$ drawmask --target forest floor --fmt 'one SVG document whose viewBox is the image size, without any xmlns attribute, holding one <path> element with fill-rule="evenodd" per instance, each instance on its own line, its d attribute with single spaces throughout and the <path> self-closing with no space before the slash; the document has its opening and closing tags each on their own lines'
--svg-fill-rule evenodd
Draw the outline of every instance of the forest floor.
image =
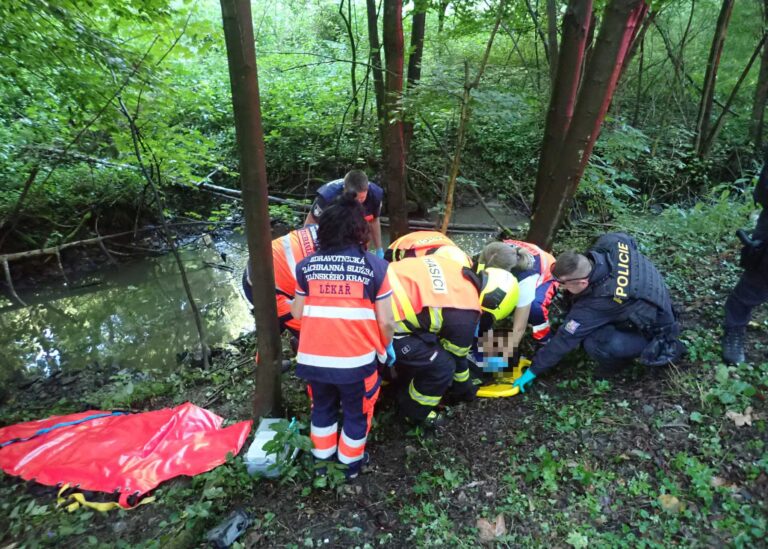
<svg viewBox="0 0 768 549">
<path fill-rule="evenodd" d="M 768 435 L 766 431 L 768 380 L 768 307 L 759 309 L 749 330 L 748 364 L 728 368 L 719 361 L 722 304 L 739 274 L 733 208 L 722 202 L 691 212 L 675 209 L 655 217 L 623 217 L 613 225 L 570 230 L 559 247 L 583 249 L 598 233 L 627 226 L 665 276 L 676 300 L 681 304 L 689 357 L 675 368 L 646 372 L 640 366 L 615 380 L 595 381 L 587 357 L 578 352 L 534 382 L 525 394 L 505 399 L 488 399 L 446 408 L 449 419 L 437 433 L 428 436 L 399 422 L 389 394 L 381 397 L 369 442 L 370 468 L 353 483 L 344 484 L 340 470 L 318 480 L 306 455 L 285 466 L 282 480 L 250 478 L 238 456 L 207 474 L 165 482 L 153 492 L 158 501 L 129 511 L 67 513 L 55 507 L 55 490 L 0 475 L 0 547 L 73 543 L 85 545 L 181 547 L 204 545 L 206 532 L 238 506 L 248 511 L 256 521 L 237 542 L 246 547 L 474 546 L 484 542 L 501 546 L 754 546 L 765 542 L 768 516 Z M 186 362 L 172 376 L 103 371 L 94 368 L 20 387 L 0 409 L 0 425 L 91 408 L 150 410 L 190 401 L 234 421 L 250 418 L 255 340 L 251 335 L 217 352 L 208 371 Z M 301 381 L 286 372 L 282 385 L 287 414 L 307 426 L 309 406 Z"/>
</svg>

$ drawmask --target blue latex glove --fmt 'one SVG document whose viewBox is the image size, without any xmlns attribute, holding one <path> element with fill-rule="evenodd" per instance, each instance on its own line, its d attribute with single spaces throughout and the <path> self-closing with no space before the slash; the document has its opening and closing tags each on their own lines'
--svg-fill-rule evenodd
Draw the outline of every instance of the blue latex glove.
<svg viewBox="0 0 768 549">
<path fill-rule="evenodd" d="M 375 253 L 380 259 L 384 259 L 384 252 L 383 248 L 378 248 Z"/>
<path fill-rule="evenodd" d="M 519 388 L 521 392 L 525 393 L 525 385 L 531 383 L 537 376 L 531 372 L 528 368 L 518 379 L 514 381 L 513 386 Z"/>
<path fill-rule="evenodd" d="M 482 361 L 483 367 L 483 371 L 488 372 L 499 372 L 506 368 L 508 364 L 507 360 L 503 357 L 499 356 L 494 356 L 490 357 L 484 357 Z"/>
<path fill-rule="evenodd" d="M 392 342 L 390 342 L 386 349 L 387 357 L 387 362 L 386 362 L 389 367 L 392 367 L 395 362 L 396 358 L 394 347 Z"/>
</svg>

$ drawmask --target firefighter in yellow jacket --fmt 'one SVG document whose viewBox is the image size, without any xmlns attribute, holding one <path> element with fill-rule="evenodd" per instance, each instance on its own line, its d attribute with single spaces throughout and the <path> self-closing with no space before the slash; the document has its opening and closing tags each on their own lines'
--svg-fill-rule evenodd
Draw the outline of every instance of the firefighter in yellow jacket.
<svg viewBox="0 0 768 549">
<path fill-rule="evenodd" d="M 472 345 L 481 315 L 487 315 L 494 320 L 500 320 L 508 316 L 515 308 L 518 296 L 518 285 L 513 275 L 501 269 L 489 268 L 478 274 L 450 259 L 432 255 L 409 258 L 389 264 L 388 276 L 392 290 L 392 305 L 395 321 L 395 334 L 393 342 L 395 357 L 395 366 L 400 387 L 397 398 L 401 414 L 418 423 L 434 423 L 438 418 L 434 409 L 448 390 L 456 399 L 469 401 L 475 398 L 476 388 L 472 383 L 466 357 Z"/>
</svg>

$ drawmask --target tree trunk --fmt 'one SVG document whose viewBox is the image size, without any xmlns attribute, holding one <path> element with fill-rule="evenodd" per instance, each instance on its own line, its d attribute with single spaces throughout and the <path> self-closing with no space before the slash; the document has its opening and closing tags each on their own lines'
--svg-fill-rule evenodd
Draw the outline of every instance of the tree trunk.
<svg viewBox="0 0 768 549">
<path fill-rule="evenodd" d="M 407 83 L 407 93 L 412 92 L 419 82 L 421 73 L 421 64 L 423 53 L 424 38 L 425 34 L 426 12 L 428 5 L 428 0 L 416 0 L 414 3 L 414 10 L 412 16 L 412 23 L 410 49 L 410 54 L 408 62 Z M 414 116 L 410 113 L 406 113 L 407 115 L 404 121 L 404 144 L 406 163 L 409 156 L 410 150 L 410 144 L 413 134 L 414 122 L 413 124 Z"/>
<path fill-rule="evenodd" d="M 704 140 L 702 147 L 702 156 L 708 155 L 724 123 L 725 117 L 737 94 L 744 80 L 749 73 L 755 60 L 763 49 L 766 42 L 766 33 L 762 38 L 756 47 L 753 53 L 738 79 L 728 98 L 722 111 L 716 120 L 711 130 Z"/>
<path fill-rule="evenodd" d="M 756 154 L 761 155 L 763 137 L 764 115 L 765 109 L 768 102 L 768 44 L 764 44 L 762 52 L 759 74 L 754 97 L 751 119 L 750 137 L 755 147 Z M 768 27 L 768 0 L 764 0 L 763 19 L 763 24 L 764 28 Z"/>
<path fill-rule="evenodd" d="M 448 6 L 450 2 L 449 0 L 440 0 L 438 7 L 438 34 L 442 33 L 444 26 L 445 19 Z"/>
<path fill-rule="evenodd" d="M 464 88 L 462 98 L 456 148 L 451 164 L 446 190 L 445 209 L 440 231 L 445 234 L 448 228 L 452 214 L 456 183 L 460 167 L 461 156 L 465 140 L 466 132 L 470 117 L 471 90 L 479 86 L 480 81 L 485 70 L 494 40 L 500 26 L 504 11 L 505 0 L 501 0 L 499 5 L 497 18 L 489 39 L 478 71 L 474 80 L 470 81 L 468 61 L 465 61 L 465 71 Z"/>
<path fill-rule="evenodd" d="M 715 91 L 718 69 L 727 31 L 735 0 L 723 0 L 719 16 L 717 21 L 709 55 L 705 77 L 699 107 L 694 135 L 693 148 L 699 157 L 704 157 L 703 149 L 706 137 L 709 133 L 709 128 Z"/>
<path fill-rule="evenodd" d="M 559 161 L 560 149 L 571 122 L 581 76 L 585 48 L 592 17 L 592 0 L 570 0 L 562 24 L 562 41 L 557 76 L 552 86 L 549 109 L 547 114 L 533 202 L 533 211 L 537 209 L 539 197 L 544 193 L 544 187 L 551 179 Z"/>
<path fill-rule="evenodd" d="M 465 59 L 465 78 L 463 94 L 462 95 L 455 153 L 451 161 L 445 193 L 445 208 L 443 214 L 440 230 L 443 234 L 447 233 L 448 226 L 452 215 L 456 183 L 460 167 L 461 155 L 463 149 L 465 138 L 465 132 L 469 117 L 469 107 L 471 96 L 471 83 L 469 79 L 469 70 L 468 63 Z"/>
<path fill-rule="evenodd" d="M 585 73 L 572 119 L 558 156 L 557 164 L 542 186 L 542 195 L 533 214 L 527 240 L 550 250 L 557 230 L 565 218 L 600 131 L 601 125 L 610 104 L 626 56 L 632 41 L 647 10 L 647 6 L 643 0 L 611 0 L 606 7 L 599 34 Z M 562 47 L 560 52 L 565 52 L 566 48 Z M 566 63 L 561 58 L 561 66 Z"/>
<path fill-rule="evenodd" d="M 341 0 L 338 11 L 341 18 L 344 23 L 345 28 L 349 40 L 351 57 L 350 70 L 350 80 L 352 97 L 351 101 L 353 106 L 353 121 L 358 120 L 359 111 L 359 107 L 356 70 L 357 66 L 357 45 L 352 27 L 353 18 L 352 7 L 352 0 L 347 3 L 347 14 L 344 13 L 344 8 L 345 0 Z"/>
<path fill-rule="evenodd" d="M 633 127 L 637 127 L 639 122 L 640 109 L 643 102 L 643 80 L 644 58 L 644 38 L 639 45 L 640 57 L 638 67 L 637 82 L 636 95 L 633 115 L 631 120 L 631 124 Z"/>
<path fill-rule="evenodd" d="M 402 115 L 399 111 L 403 89 L 404 45 L 402 19 L 402 0 L 384 0 L 383 23 L 383 40 L 386 68 L 384 108 L 383 181 L 387 189 L 388 208 L 391 222 L 390 233 L 392 241 L 408 232 L 406 197 L 406 179 L 404 137 Z"/>
<path fill-rule="evenodd" d="M 369 41 L 370 52 L 369 56 L 371 68 L 373 75 L 374 89 L 377 117 L 377 124 L 382 145 L 384 147 L 384 124 L 385 116 L 384 112 L 385 96 L 385 89 L 380 50 L 381 50 L 378 34 L 378 19 L 375 0 L 366 0 L 367 12 L 367 18 Z"/>
<path fill-rule="evenodd" d="M 547 33 L 549 49 L 551 87 L 553 86 L 556 79 L 558 62 L 558 46 L 557 23 L 557 0 L 546 0 L 547 6 Z"/>
<path fill-rule="evenodd" d="M 177 246 L 175 236 L 170 233 L 165 215 L 165 206 L 157 185 L 161 180 L 161 174 L 160 165 L 152 150 L 142 139 L 134 118 L 129 112 L 120 95 L 117 98 L 120 110 L 127 120 L 130 129 L 134 151 L 139 168 L 146 181 L 148 187 L 152 192 L 158 216 L 161 222 L 162 232 L 177 265 L 182 283 L 198 333 L 202 355 L 202 366 L 207 369 L 209 365 L 210 350 L 207 344 L 207 335 L 204 321 L 193 295 L 182 259 Z M 143 160 L 142 151 L 146 151 L 151 159 L 153 159 L 153 164 L 147 167 Z M 56 253 L 60 263 L 60 255 Z"/>
<path fill-rule="evenodd" d="M 221 0 L 222 15 L 232 94 L 236 134 L 240 158 L 240 177 L 245 216 L 245 221 L 252 276 L 254 305 L 258 338 L 258 348 L 254 400 L 254 417 L 263 417 L 281 409 L 280 373 L 281 369 L 281 345 L 275 298 L 274 274 L 271 246 L 271 234 L 268 207 L 268 190 L 265 161 L 265 153 L 250 0 Z"/>
<path fill-rule="evenodd" d="M 547 61 L 551 69 L 551 64 L 549 51 L 548 40 L 544 33 L 539 20 L 537 9 L 531 4 L 530 0 L 526 0 L 526 4 L 528 11 L 533 23 L 536 34 L 540 39 L 542 43 Z M 535 44 L 534 48 L 538 48 Z"/>
<path fill-rule="evenodd" d="M 642 46 L 647 32 L 655 19 L 657 12 L 650 12 L 644 19 L 638 33 L 637 31 L 623 63 L 619 79 L 621 79 L 631 63 L 638 51 Z"/>
</svg>

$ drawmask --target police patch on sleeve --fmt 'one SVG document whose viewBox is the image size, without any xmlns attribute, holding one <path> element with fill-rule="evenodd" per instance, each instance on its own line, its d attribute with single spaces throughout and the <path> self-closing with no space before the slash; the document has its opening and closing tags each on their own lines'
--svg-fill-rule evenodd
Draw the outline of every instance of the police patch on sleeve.
<svg viewBox="0 0 768 549">
<path fill-rule="evenodd" d="M 318 219 L 321 215 L 323 211 L 323 209 L 319 204 L 315 204 L 312 210 L 312 214 L 315 219 Z"/>
<path fill-rule="evenodd" d="M 573 335 L 575 335 L 576 330 L 580 327 L 580 323 L 574 320 L 570 320 L 565 324 L 564 329 L 564 330 Z"/>
</svg>

